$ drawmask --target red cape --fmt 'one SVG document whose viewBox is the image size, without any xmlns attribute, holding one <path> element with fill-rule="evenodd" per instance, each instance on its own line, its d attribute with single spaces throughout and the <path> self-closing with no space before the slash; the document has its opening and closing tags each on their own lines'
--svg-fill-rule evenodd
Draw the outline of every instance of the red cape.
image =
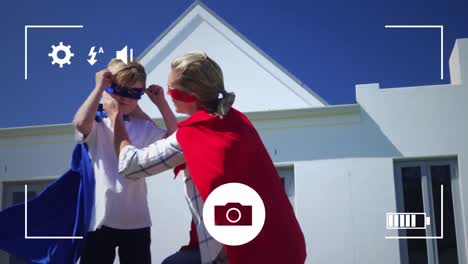
<svg viewBox="0 0 468 264">
<path fill-rule="evenodd" d="M 265 225 L 257 237 L 250 242 L 241 246 L 225 246 L 226 253 L 230 264 L 263 263 L 286 263 L 291 264 L 304 263 L 306 258 L 306 249 L 304 237 L 293 210 L 276 169 L 258 133 L 248 118 L 236 109 L 231 109 L 227 115 L 222 119 L 203 110 L 198 111 L 178 125 L 177 138 L 185 157 L 187 166 L 191 174 L 194 183 L 204 201 L 213 190 L 221 185 L 234 182 L 248 185 L 258 193 L 264 202 L 266 213 Z M 197 244 L 195 232 L 191 230 L 191 245 Z"/>
</svg>

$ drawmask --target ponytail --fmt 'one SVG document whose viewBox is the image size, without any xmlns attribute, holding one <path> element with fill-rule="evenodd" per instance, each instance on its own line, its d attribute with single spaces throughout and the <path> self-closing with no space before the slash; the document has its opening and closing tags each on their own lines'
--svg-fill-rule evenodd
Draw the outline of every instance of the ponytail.
<svg viewBox="0 0 468 264">
<path fill-rule="evenodd" d="M 220 116 L 221 119 L 225 117 L 231 108 L 235 100 L 236 95 L 232 92 L 226 92 L 224 89 L 221 93 L 222 97 L 218 99 L 218 103 L 217 108 L 215 114 L 219 116 Z"/>
</svg>

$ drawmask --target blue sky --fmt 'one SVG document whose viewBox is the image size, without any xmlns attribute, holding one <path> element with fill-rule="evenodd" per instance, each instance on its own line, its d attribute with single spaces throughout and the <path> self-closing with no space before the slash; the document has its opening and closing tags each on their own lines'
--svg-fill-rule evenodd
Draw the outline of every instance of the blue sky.
<svg viewBox="0 0 468 264">
<path fill-rule="evenodd" d="M 395 87 L 450 83 L 448 60 L 456 38 L 468 38 L 468 1 L 370 1 L 289 1 L 205 0 L 206 5 L 242 34 L 332 105 L 355 103 L 355 84 L 379 82 L 382 87 Z M 180 0 L 162 1 L 110 1 L 10 1 L 2 3 L 0 19 L 2 62 L 0 68 L 2 80 L 0 110 L 2 114 L 0 127 L 8 127 L 68 123 L 79 106 L 93 88 L 95 72 L 105 67 L 106 62 L 115 55 L 115 51 L 126 45 L 133 48 L 136 56 L 155 40 L 159 35 L 191 5 L 193 1 Z M 48 55 L 52 45 L 61 42 L 71 45 L 75 55 L 71 65 L 65 65 L 63 69 L 50 64 L 51 59 Z M 84 29 L 31 29 L 28 35 L 28 80 L 24 80 L 24 25 L 83 24 Z M 428 25 L 444 25 L 444 80 L 440 80 L 440 34 L 438 29 L 384 29 L 385 24 Z M 93 67 L 87 63 L 90 46 L 103 46 L 104 53 L 97 56 L 98 61 Z"/>
</svg>

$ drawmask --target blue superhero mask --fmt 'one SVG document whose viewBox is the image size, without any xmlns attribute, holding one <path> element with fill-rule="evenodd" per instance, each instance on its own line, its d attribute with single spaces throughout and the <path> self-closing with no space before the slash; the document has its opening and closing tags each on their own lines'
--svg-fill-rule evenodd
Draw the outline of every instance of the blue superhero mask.
<svg viewBox="0 0 468 264">
<path fill-rule="evenodd" d="M 106 92 L 110 94 L 115 94 L 124 97 L 130 98 L 135 100 L 139 100 L 144 93 L 145 88 L 130 88 L 116 83 L 112 83 L 111 86 L 110 86 L 106 88 Z"/>
</svg>

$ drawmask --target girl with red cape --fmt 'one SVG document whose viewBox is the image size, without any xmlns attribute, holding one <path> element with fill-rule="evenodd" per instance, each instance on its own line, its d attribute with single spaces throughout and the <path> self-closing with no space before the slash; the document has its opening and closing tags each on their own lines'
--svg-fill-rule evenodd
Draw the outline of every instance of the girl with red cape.
<svg viewBox="0 0 468 264">
<path fill-rule="evenodd" d="M 191 117 L 179 123 L 177 131 L 172 135 L 141 149 L 134 147 L 128 137 L 123 121 L 123 116 L 117 104 L 111 101 L 106 102 L 109 115 L 114 124 L 116 153 L 119 157 L 119 172 L 124 176 L 131 179 L 150 176 L 175 167 L 176 176 L 179 169 L 184 169 L 185 194 L 193 217 L 190 234 L 190 243 L 175 254 L 167 258 L 163 263 L 229 263 L 233 264 L 264 263 L 280 263 L 295 264 L 304 263 L 306 258 L 306 248 L 303 234 L 275 167 L 257 131 L 245 115 L 231 107 L 236 95 L 225 91 L 222 71 L 218 64 L 202 52 L 192 52 L 175 59 L 172 63 L 168 81 L 168 92 L 174 103 L 177 112 L 187 114 Z M 214 189 L 226 183 L 242 183 L 254 189 L 262 199 L 265 207 L 266 216 L 263 228 L 254 240 L 239 246 L 223 245 L 210 236 L 203 224 L 203 203 Z"/>
</svg>

